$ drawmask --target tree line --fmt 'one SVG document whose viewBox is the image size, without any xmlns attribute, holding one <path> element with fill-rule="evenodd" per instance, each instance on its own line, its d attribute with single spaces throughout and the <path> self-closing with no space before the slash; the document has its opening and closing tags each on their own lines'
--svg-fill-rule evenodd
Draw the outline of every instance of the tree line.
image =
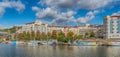
<svg viewBox="0 0 120 57">
<path fill-rule="evenodd" d="M 36 33 L 33 31 L 29 32 L 25 32 L 25 31 L 21 33 L 16 33 L 15 35 L 15 39 L 18 40 L 22 40 L 26 41 L 35 40 L 42 41 L 47 40 L 54 39 L 60 42 L 66 42 L 64 43 L 75 41 L 81 39 L 93 37 L 95 37 L 95 33 L 93 32 L 89 32 L 91 33 L 86 32 L 85 35 L 81 35 L 83 34 L 79 35 L 73 33 L 75 32 L 70 31 L 66 34 L 61 31 L 57 32 L 59 31 L 53 30 L 52 33 L 48 32 L 47 34 L 43 32 L 37 31 Z"/>
</svg>

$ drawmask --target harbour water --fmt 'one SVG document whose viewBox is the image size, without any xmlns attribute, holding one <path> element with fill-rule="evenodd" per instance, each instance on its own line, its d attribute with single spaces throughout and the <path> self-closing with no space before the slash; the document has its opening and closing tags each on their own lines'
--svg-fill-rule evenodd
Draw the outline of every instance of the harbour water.
<svg viewBox="0 0 120 57">
<path fill-rule="evenodd" d="M 45 45 L 35 46 L 19 45 L 20 46 L 16 45 L 4 44 L 0 44 L 0 57 L 120 57 L 120 46 L 72 46 L 60 45 L 62 46 L 58 45 L 56 46 L 52 45 L 54 46 L 48 45 L 49 46 Z"/>
</svg>

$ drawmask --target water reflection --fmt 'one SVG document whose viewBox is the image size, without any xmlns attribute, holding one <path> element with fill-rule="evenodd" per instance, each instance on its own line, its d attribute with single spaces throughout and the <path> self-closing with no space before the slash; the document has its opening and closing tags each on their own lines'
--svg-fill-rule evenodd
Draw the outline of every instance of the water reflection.
<svg viewBox="0 0 120 57">
<path fill-rule="evenodd" d="M 38 46 L 17 46 L 4 44 L 0 44 L 0 57 L 118 57 L 120 56 L 119 52 L 120 54 L 120 47 L 118 46 L 111 47 L 101 46 L 97 47 L 99 46 L 48 46 L 44 45 Z"/>
</svg>

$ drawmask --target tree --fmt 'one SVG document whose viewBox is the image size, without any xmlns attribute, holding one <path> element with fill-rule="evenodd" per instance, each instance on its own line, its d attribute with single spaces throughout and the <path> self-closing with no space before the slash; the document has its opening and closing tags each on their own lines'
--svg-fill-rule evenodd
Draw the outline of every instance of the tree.
<svg viewBox="0 0 120 57">
<path fill-rule="evenodd" d="M 51 39 L 51 33 L 49 31 L 47 34 L 47 38 L 50 39 Z"/>
<path fill-rule="evenodd" d="M 86 37 L 84 38 L 88 38 L 89 36 L 88 32 L 86 32 L 84 36 Z"/>
<path fill-rule="evenodd" d="M 75 40 L 73 39 L 74 33 L 71 31 L 67 33 L 67 41 L 73 42 L 71 41 Z"/>
<path fill-rule="evenodd" d="M 60 42 L 67 42 L 67 39 L 66 39 L 64 34 L 61 30 L 58 34 L 57 40 Z"/>
<path fill-rule="evenodd" d="M 61 31 L 58 33 L 58 36 L 65 37 L 64 33 Z"/>
<path fill-rule="evenodd" d="M 83 35 L 75 35 L 74 38 L 74 40 L 81 39 L 83 38 Z"/>
<path fill-rule="evenodd" d="M 33 31 L 31 31 L 30 36 L 31 40 L 34 40 L 35 36 L 35 32 Z"/>
<path fill-rule="evenodd" d="M 18 39 L 21 40 L 23 40 L 25 38 L 23 33 L 19 33 L 18 35 Z"/>
<path fill-rule="evenodd" d="M 95 37 L 95 33 L 93 31 L 90 33 L 90 37 Z"/>
<path fill-rule="evenodd" d="M 55 30 L 53 30 L 51 38 L 52 37 L 54 39 L 58 38 L 57 37 L 57 31 Z"/>
<path fill-rule="evenodd" d="M 78 35 L 78 39 L 82 39 L 83 37 L 83 35 Z"/>
<path fill-rule="evenodd" d="M 39 29 L 36 33 L 36 40 L 40 40 L 41 36 L 40 38 L 40 32 Z"/>
<path fill-rule="evenodd" d="M 41 40 L 46 40 L 47 39 L 47 35 L 43 32 L 41 34 Z"/>
<path fill-rule="evenodd" d="M 25 40 L 30 40 L 30 32 L 27 32 L 25 36 Z"/>
<path fill-rule="evenodd" d="M 74 36 L 74 33 L 71 31 L 67 33 L 67 36 L 71 38 Z"/>
<path fill-rule="evenodd" d="M 26 36 L 26 32 L 24 31 L 22 34 L 22 40 L 25 40 Z"/>
</svg>

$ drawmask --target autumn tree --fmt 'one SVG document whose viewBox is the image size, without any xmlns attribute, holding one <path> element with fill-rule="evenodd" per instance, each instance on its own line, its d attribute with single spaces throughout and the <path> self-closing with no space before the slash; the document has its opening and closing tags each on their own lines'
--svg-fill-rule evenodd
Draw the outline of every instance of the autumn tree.
<svg viewBox="0 0 120 57">
<path fill-rule="evenodd" d="M 58 38 L 57 37 L 57 31 L 55 30 L 53 30 L 51 37 L 54 39 Z"/>
<path fill-rule="evenodd" d="M 71 41 L 71 43 L 74 39 L 73 40 L 74 33 L 71 31 L 70 30 L 67 34 L 67 41 Z"/>
<path fill-rule="evenodd" d="M 47 39 L 47 35 L 43 32 L 41 34 L 41 40 L 46 40 Z"/>
<path fill-rule="evenodd" d="M 35 32 L 33 31 L 31 31 L 30 36 L 31 40 L 34 40 L 35 36 Z"/>
<path fill-rule="evenodd" d="M 40 38 L 40 32 L 39 29 L 36 33 L 36 40 L 40 40 L 41 36 Z"/>
<path fill-rule="evenodd" d="M 49 31 L 47 34 L 47 38 L 50 39 L 51 39 L 51 33 Z"/>
</svg>

